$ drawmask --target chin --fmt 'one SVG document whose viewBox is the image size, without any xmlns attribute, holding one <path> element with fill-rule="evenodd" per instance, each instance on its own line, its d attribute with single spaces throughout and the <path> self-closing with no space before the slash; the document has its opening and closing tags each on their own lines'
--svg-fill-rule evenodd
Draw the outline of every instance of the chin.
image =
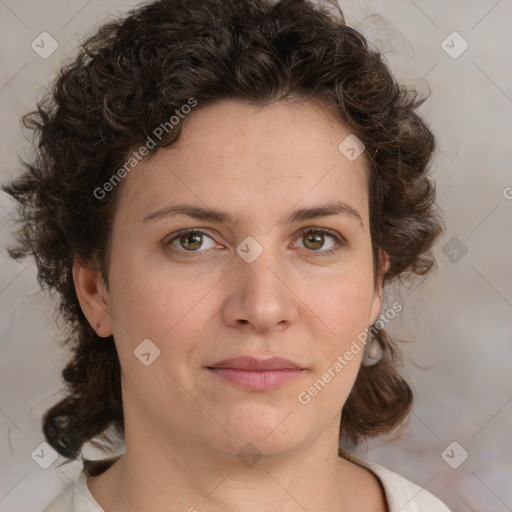
<svg viewBox="0 0 512 512">
<path fill-rule="evenodd" d="M 260 405 L 256 406 L 245 405 L 236 407 L 236 412 L 232 410 L 226 415 L 215 417 L 226 430 L 220 427 L 208 431 L 205 435 L 210 447 L 229 455 L 236 454 L 245 447 L 249 451 L 259 452 L 264 455 L 278 455 L 294 448 L 303 441 L 303 437 L 307 431 L 303 422 L 298 422 L 298 415 L 295 419 L 296 412 L 292 406 L 280 408 Z"/>
</svg>

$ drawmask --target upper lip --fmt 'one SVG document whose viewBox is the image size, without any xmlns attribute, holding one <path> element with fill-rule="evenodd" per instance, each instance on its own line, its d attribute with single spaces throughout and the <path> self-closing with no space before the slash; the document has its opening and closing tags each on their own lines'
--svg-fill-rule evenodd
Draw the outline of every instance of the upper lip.
<svg viewBox="0 0 512 512">
<path fill-rule="evenodd" d="M 242 356 L 240 357 L 228 358 L 208 366 L 208 368 L 224 368 L 259 371 L 268 370 L 292 369 L 297 370 L 303 369 L 299 365 L 288 359 L 277 357 L 273 357 L 265 359 L 259 359 L 249 356 Z"/>
</svg>

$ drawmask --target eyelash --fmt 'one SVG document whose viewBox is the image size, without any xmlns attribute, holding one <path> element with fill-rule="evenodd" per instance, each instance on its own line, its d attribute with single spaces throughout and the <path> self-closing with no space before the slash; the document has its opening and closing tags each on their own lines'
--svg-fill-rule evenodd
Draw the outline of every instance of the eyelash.
<svg viewBox="0 0 512 512">
<path fill-rule="evenodd" d="M 313 228 L 309 227 L 302 230 L 294 241 L 299 239 L 306 234 L 311 233 L 321 233 L 326 234 L 335 239 L 337 246 L 335 249 L 331 249 L 324 251 L 315 251 L 311 250 L 306 252 L 312 253 L 316 257 L 323 257 L 335 254 L 342 248 L 346 247 L 348 244 L 345 238 L 334 231 L 324 228 Z M 210 232 L 202 229 L 192 228 L 179 231 L 166 240 L 164 244 L 171 252 L 175 253 L 186 254 L 186 257 L 201 253 L 201 251 L 188 251 L 175 249 L 172 245 L 172 242 L 186 234 L 197 233 L 213 238 Z"/>
</svg>

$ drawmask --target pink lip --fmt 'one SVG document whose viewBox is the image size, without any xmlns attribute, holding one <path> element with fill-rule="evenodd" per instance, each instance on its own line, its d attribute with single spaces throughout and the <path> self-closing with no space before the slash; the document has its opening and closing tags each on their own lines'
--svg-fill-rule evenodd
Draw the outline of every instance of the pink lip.
<svg viewBox="0 0 512 512">
<path fill-rule="evenodd" d="M 206 368 L 222 379 L 249 390 L 269 390 L 274 389 L 298 377 L 304 370 L 297 364 L 289 360 L 277 357 L 261 360 L 247 356 L 225 359 Z"/>
<path fill-rule="evenodd" d="M 290 360 L 278 357 L 274 357 L 266 359 L 259 359 L 249 356 L 240 356 L 242 357 L 229 358 L 208 366 L 210 368 L 224 368 L 244 370 L 282 370 L 289 369 L 298 370 L 303 369 L 298 365 Z"/>
</svg>

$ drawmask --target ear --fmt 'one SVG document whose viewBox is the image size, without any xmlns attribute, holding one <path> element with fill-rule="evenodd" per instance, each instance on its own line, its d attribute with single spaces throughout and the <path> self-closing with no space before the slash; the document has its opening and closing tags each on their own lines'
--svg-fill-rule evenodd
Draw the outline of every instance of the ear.
<svg viewBox="0 0 512 512">
<path fill-rule="evenodd" d="M 108 293 L 100 271 L 84 265 L 76 257 L 73 266 L 73 277 L 76 293 L 82 310 L 91 326 L 100 337 L 109 337 L 112 333 L 109 307 L 108 302 Z"/>
<path fill-rule="evenodd" d="M 390 266 L 389 259 L 389 255 L 383 251 L 379 251 L 379 264 L 376 287 L 374 292 L 374 296 L 372 300 L 370 315 L 370 322 L 369 326 L 373 325 L 377 320 L 381 310 L 383 301 L 383 278 L 384 274 L 388 271 Z"/>
</svg>

